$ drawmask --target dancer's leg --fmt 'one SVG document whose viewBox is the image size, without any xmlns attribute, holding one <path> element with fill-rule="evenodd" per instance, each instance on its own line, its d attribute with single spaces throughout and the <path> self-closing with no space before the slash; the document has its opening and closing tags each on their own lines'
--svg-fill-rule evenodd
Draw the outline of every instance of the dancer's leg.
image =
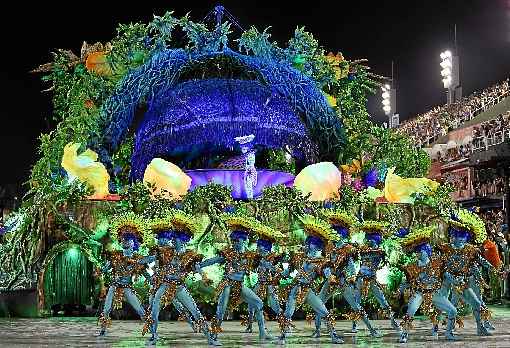
<svg viewBox="0 0 510 348">
<path fill-rule="evenodd" d="M 337 344 L 338 343 L 342 343 L 344 342 L 343 338 L 336 333 L 334 326 L 334 319 L 332 313 L 329 312 L 320 297 L 316 295 L 313 291 L 309 291 L 306 299 L 307 303 L 311 306 L 314 311 L 319 317 L 324 318 L 327 322 L 328 329 L 333 343 Z"/>
<path fill-rule="evenodd" d="M 266 334 L 265 322 L 263 312 L 263 304 L 262 300 L 258 297 L 254 291 L 247 287 L 243 285 L 241 291 L 241 298 L 250 306 L 254 309 L 254 313 L 258 323 L 259 333 L 259 339 L 268 339 L 272 338 Z"/>
<path fill-rule="evenodd" d="M 453 333 L 453 331 L 455 324 L 457 314 L 457 310 L 455 306 L 444 296 L 437 292 L 432 298 L 432 302 L 436 308 L 443 312 L 446 312 L 448 320 L 447 325 L 446 334 L 445 332 L 446 339 L 451 340 L 455 340 L 456 338 Z"/>
<path fill-rule="evenodd" d="M 109 287 L 109 288 L 106 296 L 102 313 L 100 315 L 99 319 L 99 323 L 101 327 L 99 335 L 102 336 L 106 334 L 106 329 L 111 321 L 110 316 L 109 318 L 110 314 L 112 308 L 114 296 L 115 295 L 116 287 L 113 285 Z"/>
<path fill-rule="evenodd" d="M 403 319 L 401 323 L 401 327 L 402 329 L 399 342 L 402 343 L 406 343 L 408 339 L 409 332 L 412 327 L 412 323 L 415 314 L 421 305 L 423 301 L 423 297 L 421 293 L 416 292 L 409 301 L 406 314 Z"/>
</svg>

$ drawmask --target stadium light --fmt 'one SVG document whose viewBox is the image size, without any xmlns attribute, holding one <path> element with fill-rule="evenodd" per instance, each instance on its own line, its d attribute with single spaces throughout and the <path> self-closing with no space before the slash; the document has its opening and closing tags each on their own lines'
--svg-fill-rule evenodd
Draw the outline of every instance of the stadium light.
<svg viewBox="0 0 510 348">
<path fill-rule="evenodd" d="M 392 90 L 390 84 L 386 84 L 381 87 L 382 91 L 382 101 L 381 101 L 383 106 L 382 108 L 385 114 L 385 115 L 389 115 L 391 112 L 392 108 L 391 101 L 392 93 L 394 93 L 394 90 Z"/>
<path fill-rule="evenodd" d="M 440 64 L 441 68 L 441 72 L 442 80 L 444 88 L 448 89 L 451 87 L 452 81 L 452 68 L 453 64 L 452 59 L 452 54 L 448 49 L 440 54 L 441 62 Z"/>
</svg>

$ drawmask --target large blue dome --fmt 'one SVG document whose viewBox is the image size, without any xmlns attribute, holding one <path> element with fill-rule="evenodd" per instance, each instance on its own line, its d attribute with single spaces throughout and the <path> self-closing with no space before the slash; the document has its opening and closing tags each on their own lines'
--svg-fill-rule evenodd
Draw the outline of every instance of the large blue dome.
<svg viewBox="0 0 510 348">
<path fill-rule="evenodd" d="M 160 94 L 151 104 L 140 127 L 136 133 L 135 148 L 132 160 L 132 178 L 141 179 L 146 167 L 154 157 L 170 157 L 183 153 L 193 152 L 198 148 L 201 152 L 221 148 L 235 148 L 235 137 L 250 134 L 255 134 L 254 144 L 262 147 L 273 148 L 282 148 L 287 145 L 293 152 L 296 157 L 312 159 L 317 150 L 315 145 L 308 135 L 304 124 L 285 98 L 278 95 L 272 95 L 269 87 L 257 81 L 248 80 L 209 79 L 186 81 Z"/>
<path fill-rule="evenodd" d="M 236 136 L 254 134 L 257 145 L 269 148 L 278 148 L 287 145 L 292 149 L 294 155 L 310 163 L 337 153 L 344 145 L 344 135 L 341 121 L 313 80 L 291 66 L 288 62 L 267 58 L 244 55 L 230 50 L 212 53 L 191 53 L 182 49 L 162 51 L 155 55 L 146 63 L 126 76 L 117 91 L 103 106 L 104 128 L 100 144 L 103 148 L 100 154 L 113 153 L 123 140 L 132 124 L 135 111 L 141 102 L 147 102 L 148 110 L 136 132 L 131 175 L 133 179 L 140 179 L 147 165 L 152 158 L 194 151 L 206 151 L 213 148 L 232 148 Z"/>
</svg>

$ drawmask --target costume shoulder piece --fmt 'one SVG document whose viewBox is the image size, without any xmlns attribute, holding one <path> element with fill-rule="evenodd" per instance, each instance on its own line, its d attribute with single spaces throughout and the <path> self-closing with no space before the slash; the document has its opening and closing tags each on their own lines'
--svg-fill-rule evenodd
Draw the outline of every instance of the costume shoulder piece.
<svg viewBox="0 0 510 348">
<path fill-rule="evenodd" d="M 361 254 L 367 254 L 372 253 L 384 255 L 385 253 L 383 249 L 381 248 L 373 248 L 367 245 L 362 245 L 358 248 L 358 252 Z"/>
<path fill-rule="evenodd" d="M 305 254 L 301 251 L 293 254 L 292 255 L 290 262 L 291 266 L 295 269 L 300 267 L 304 261 L 305 259 Z"/>
<path fill-rule="evenodd" d="M 124 257 L 122 251 L 114 250 L 109 252 L 108 253 L 108 258 L 110 261 L 113 267 L 114 268 L 118 267 L 123 261 Z"/>
<path fill-rule="evenodd" d="M 404 267 L 404 272 L 408 281 L 411 282 L 417 279 L 419 275 L 421 272 L 420 268 L 416 263 L 412 263 L 405 266 Z"/>
<path fill-rule="evenodd" d="M 162 247 L 159 247 L 157 251 L 158 260 L 159 260 L 165 264 L 166 264 L 172 261 L 171 260 L 175 252 L 175 251 L 173 248 L 166 246 Z"/>
<path fill-rule="evenodd" d="M 464 248 L 464 249 L 467 254 L 469 258 L 473 258 L 479 255 L 481 255 L 480 249 L 477 247 L 471 244 L 466 244 Z"/>
<path fill-rule="evenodd" d="M 452 247 L 448 244 L 446 243 L 440 243 L 436 245 L 436 249 L 440 252 L 444 254 L 445 253 L 450 253 L 452 251 Z"/>
<path fill-rule="evenodd" d="M 341 248 L 340 248 L 336 251 L 340 257 L 341 257 L 345 258 L 354 256 L 357 252 L 357 248 L 351 244 L 348 244 Z"/>
<path fill-rule="evenodd" d="M 233 248 L 229 247 L 224 249 L 223 249 L 218 252 L 218 255 L 225 258 L 225 259 L 229 260 L 233 258 L 234 258 L 237 253 Z"/>
<path fill-rule="evenodd" d="M 188 250 L 183 254 L 181 256 L 182 262 L 185 268 L 190 269 L 194 263 L 199 262 L 203 259 L 203 255 L 199 254 L 192 250 Z"/>
<path fill-rule="evenodd" d="M 121 257 L 123 256 L 123 252 L 120 250 L 112 250 L 107 252 L 108 257 Z"/>
</svg>

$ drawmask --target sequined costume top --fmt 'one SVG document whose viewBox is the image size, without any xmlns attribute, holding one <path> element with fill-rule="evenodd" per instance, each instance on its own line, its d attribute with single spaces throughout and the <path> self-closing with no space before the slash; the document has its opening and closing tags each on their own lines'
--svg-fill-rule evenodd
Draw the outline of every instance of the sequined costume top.
<svg viewBox="0 0 510 348">
<path fill-rule="evenodd" d="M 120 287 L 130 287 L 132 284 L 132 277 L 138 275 L 142 274 L 145 270 L 146 266 L 143 262 L 144 257 L 135 253 L 131 256 L 125 256 L 122 251 L 113 251 L 110 256 L 110 266 L 112 270 L 113 276 L 113 285 Z"/>
<path fill-rule="evenodd" d="M 433 257 L 428 264 L 421 266 L 416 263 L 410 264 L 404 267 L 404 272 L 411 291 L 413 292 L 428 293 L 433 292 L 441 288 L 443 272 L 443 262 L 441 258 L 437 257 Z"/>
<path fill-rule="evenodd" d="M 483 264 L 490 268 L 494 268 L 481 255 L 480 250 L 475 246 L 471 244 L 467 244 L 460 248 L 456 248 L 450 244 L 444 243 L 437 246 L 437 249 L 441 252 L 441 257 L 444 263 L 445 271 L 445 280 L 453 285 L 458 291 L 462 291 L 468 287 L 468 279 L 472 272 L 473 267 L 477 267 L 477 264 Z"/>
<path fill-rule="evenodd" d="M 321 257 L 310 257 L 302 253 L 296 253 L 293 257 L 291 264 L 292 264 L 293 269 L 297 270 L 298 272 L 294 279 L 294 284 L 304 285 L 311 286 L 313 282 L 317 277 L 321 275 L 326 264 L 327 260 Z"/>
<path fill-rule="evenodd" d="M 330 268 L 340 284 L 342 286 L 346 279 L 354 280 L 355 271 L 354 266 L 353 260 L 358 257 L 358 249 L 353 245 L 347 243 L 339 247 L 335 246 L 327 250 L 326 253 L 329 257 L 326 266 Z"/>
<path fill-rule="evenodd" d="M 256 271 L 259 283 L 269 284 L 274 285 L 278 285 L 279 280 L 281 275 L 277 266 L 283 256 L 274 253 L 270 253 L 266 255 L 257 254 L 257 255 L 254 259 L 253 265 L 253 269 Z"/>
<path fill-rule="evenodd" d="M 436 293 L 447 297 L 447 292 L 446 288 L 442 288 L 443 284 L 444 263 L 441 257 L 433 256 L 428 264 L 424 265 L 420 265 L 416 262 L 402 267 L 406 277 L 406 283 L 402 285 L 410 289 L 412 296 L 418 293 L 422 296 L 422 302 L 420 306 L 422 308 L 422 312 L 429 317 L 433 324 L 437 324 L 439 315 L 441 311 L 434 307 L 432 300 Z M 407 314 L 403 318 L 401 324 L 404 329 L 408 330 L 412 328 L 413 317 Z"/>
<path fill-rule="evenodd" d="M 237 251 L 233 248 L 227 248 L 219 252 L 219 261 L 225 265 L 225 271 L 224 276 L 231 280 L 238 281 L 242 281 L 247 272 L 252 269 L 253 261 L 257 255 L 255 252 L 248 251 L 242 252 Z"/>
<path fill-rule="evenodd" d="M 361 263 L 359 274 L 360 278 L 371 279 L 375 279 L 377 270 L 381 269 L 384 265 L 386 255 L 383 249 L 378 247 L 376 249 L 366 245 L 361 245 L 358 250 L 359 256 Z"/>
<path fill-rule="evenodd" d="M 176 252 L 175 248 L 168 246 L 161 247 L 158 247 L 155 251 L 156 260 L 158 261 L 158 268 L 156 274 L 156 278 L 161 282 L 175 281 L 181 283 L 183 283 L 188 274 L 194 270 L 194 265 L 202 260 L 202 255 L 198 254 L 192 250 L 188 250 L 181 253 Z"/>
</svg>

